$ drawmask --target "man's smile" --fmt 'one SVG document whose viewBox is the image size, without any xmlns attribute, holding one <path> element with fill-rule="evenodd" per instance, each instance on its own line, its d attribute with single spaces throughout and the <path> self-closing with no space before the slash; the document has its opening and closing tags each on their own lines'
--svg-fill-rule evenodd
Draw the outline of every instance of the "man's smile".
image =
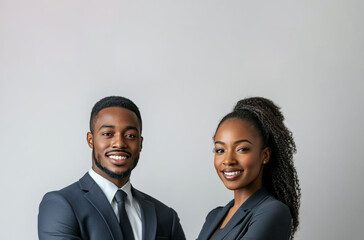
<svg viewBox="0 0 364 240">
<path fill-rule="evenodd" d="M 112 161 L 111 162 L 117 165 L 120 165 L 125 164 L 127 159 L 131 157 L 131 153 L 124 151 L 110 151 L 105 154 L 107 158 L 108 158 Z"/>
<path fill-rule="evenodd" d="M 127 159 L 127 157 L 125 156 L 111 155 L 107 157 L 109 157 L 109 158 L 117 160 Z"/>
</svg>

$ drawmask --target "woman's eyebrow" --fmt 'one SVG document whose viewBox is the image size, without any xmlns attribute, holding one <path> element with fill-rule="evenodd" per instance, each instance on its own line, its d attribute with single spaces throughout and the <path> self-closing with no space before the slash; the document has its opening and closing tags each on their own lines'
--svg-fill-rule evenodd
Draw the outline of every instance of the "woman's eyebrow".
<svg viewBox="0 0 364 240">
<path fill-rule="evenodd" d="M 233 143 L 236 144 L 243 142 L 247 142 L 253 145 L 252 142 L 248 141 L 250 140 L 244 139 L 240 139 L 242 140 L 238 140 Z"/>
<path fill-rule="evenodd" d="M 252 142 L 248 141 L 250 140 L 244 139 L 240 139 L 242 140 L 238 140 L 233 143 L 236 144 L 243 142 L 247 142 L 253 145 Z M 225 142 L 221 141 L 215 141 L 215 144 L 220 144 L 225 145 Z"/>
</svg>

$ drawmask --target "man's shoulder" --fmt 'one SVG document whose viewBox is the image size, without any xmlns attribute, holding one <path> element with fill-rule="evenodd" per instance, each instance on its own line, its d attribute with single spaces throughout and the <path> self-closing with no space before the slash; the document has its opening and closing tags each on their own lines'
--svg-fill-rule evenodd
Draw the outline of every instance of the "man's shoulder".
<svg viewBox="0 0 364 240">
<path fill-rule="evenodd" d="M 73 184 L 59 190 L 51 191 L 46 193 L 43 198 L 42 200 L 42 204 L 46 203 L 44 202 L 49 202 L 49 203 L 57 201 L 64 201 L 69 202 L 69 200 L 77 195 L 77 183 L 73 183 Z"/>
<path fill-rule="evenodd" d="M 68 199 L 70 200 L 75 198 L 79 198 L 80 195 L 84 193 L 84 192 L 82 189 L 82 182 L 83 180 L 87 174 L 80 179 L 80 180 L 73 183 L 61 189 L 52 191 L 46 193 L 43 199 L 52 199 L 59 198 Z"/>
</svg>

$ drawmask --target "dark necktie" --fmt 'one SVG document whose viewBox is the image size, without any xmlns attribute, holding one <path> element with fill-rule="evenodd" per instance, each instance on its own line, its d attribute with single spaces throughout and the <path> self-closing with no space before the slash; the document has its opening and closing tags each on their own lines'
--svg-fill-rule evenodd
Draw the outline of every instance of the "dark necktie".
<svg viewBox="0 0 364 240">
<path fill-rule="evenodd" d="M 118 208 L 119 220 L 123 235 L 124 239 L 125 240 L 134 240 L 134 237 L 131 225 L 128 218 L 125 208 L 125 203 L 127 196 L 127 195 L 124 191 L 120 190 L 118 190 L 115 195 L 115 199 L 117 203 Z"/>
</svg>

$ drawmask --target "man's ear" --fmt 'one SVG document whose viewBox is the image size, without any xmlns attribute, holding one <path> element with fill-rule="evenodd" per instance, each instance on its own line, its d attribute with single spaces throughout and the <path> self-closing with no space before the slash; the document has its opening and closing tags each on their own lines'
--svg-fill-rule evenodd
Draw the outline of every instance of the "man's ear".
<svg viewBox="0 0 364 240">
<path fill-rule="evenodd" d="M 140 140 L 140 152 L 141 152 L 143 145 L 143 138 L 141 135 Z"/>
<path fill-rule="evenodd" d="M 88 132 L 87 135 L 87 142 L 90 148 L 92 149 L 93 147 L 93 134 L 90 132 Z"/>
<path fill-rule="evenodd" d="M 263 149 L 262 152 L 262 164 L 265 164 L 269 162 L 271 154 L 271 150 L 270 147 L 267 147 Z"/>
</svg>

